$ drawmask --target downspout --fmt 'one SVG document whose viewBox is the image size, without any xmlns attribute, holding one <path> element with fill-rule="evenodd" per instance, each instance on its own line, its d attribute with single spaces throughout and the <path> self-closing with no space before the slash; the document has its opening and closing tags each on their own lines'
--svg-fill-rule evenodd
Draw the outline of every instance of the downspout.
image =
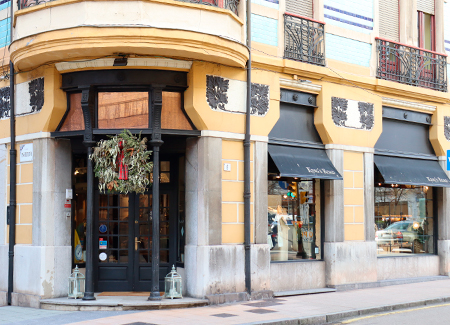
<svg viewBox="0 0 450 325">
<path fill-rule="evenodd" d="M 250 184 L 250 121 L 251 99 L 251 0 L 247 0 L 247 45 L 249 53 L 249 57 L 247 63 L 247 90 L 246 113 L 245 135 L 244 142 L 244 237 L 245 259 L 245 285 L 248 296 L 251 300 L 251 257 L 250 242 L 251 238 L 250 215 L 250 199 L 251 195 Z"/>
<path fill-rule="evenodd" d="M 9 259 L 8 268 L 8 287 L 7 300 L 9 306 L 12 302 L 13 282 L 14 260 L 15 235 L 16 209 L 16 162 L 15 115 L 14 84 L 15 78 L 13 62 L 10 59 L 10 70 L 9 74 L 10 82 L 10 152 L 10 194 L 9 213 L 8 217 L 9 223 L 9 248 L 8 255 Z M 13 38 L 13 4 L 12 0 L 10 2 L 10 45 Z"/>
</svg>

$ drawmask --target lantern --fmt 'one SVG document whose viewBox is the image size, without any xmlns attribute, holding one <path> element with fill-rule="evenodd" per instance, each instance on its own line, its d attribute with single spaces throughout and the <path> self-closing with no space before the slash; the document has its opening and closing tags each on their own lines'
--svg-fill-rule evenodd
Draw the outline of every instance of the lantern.
<svg viewBox="0 0 450 325">
<path fill-rule="evenodd" d="M 77 265 L 74 271 L 71 275 L 70 274 L 69 281 L 68 298 L 73 298 L 75 299 L 79 298 L 83 298 L 85 289 L 85 277 L 79 270 Z"/>
<path fill-rule="evenodd" d="M 174 298 L 182 298 L 182 279 L 180 275 L 176 272 L 174 265 L 173 266 L 171 271 L 165 278 L 165 293 L 164 297 L 173 299 Z"/>
</svg>

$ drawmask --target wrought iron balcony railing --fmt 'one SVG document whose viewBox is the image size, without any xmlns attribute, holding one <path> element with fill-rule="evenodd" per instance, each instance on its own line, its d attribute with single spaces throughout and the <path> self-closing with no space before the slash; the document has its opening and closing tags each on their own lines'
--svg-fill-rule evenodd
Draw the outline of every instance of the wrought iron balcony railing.
<svg viewBox="0 0 450 325">
<path fill-rule="evenodd" d="M 441 54 L 423 49 L 405 45 L 376 37 L 377 45 L 378 64 L 377 67 L 377 78 L 394 81 L 410 85 L 446 92 L 447 90 L 447 64 L 446 55 Z"/>
<path fill-rule="evenodd" d="M 180 1 L 194 3 L 217 7 L 227 9 L 238 15 L 238 10 L 239 0 L 177 0 Z M 38 5 L 44 3 L 49 2 L 55 0 L 18 0 L 19 9 L 22 9 Z"/>
<path fill-rule="evenodd" d="M 291 59 L 318 65 L 325 66 L 325 53 L 324 30 L 324 23 L 304 17 L 288 13 L 284 13 L 284 29 L 285 44 L 284 58 Z"/>
</svg>

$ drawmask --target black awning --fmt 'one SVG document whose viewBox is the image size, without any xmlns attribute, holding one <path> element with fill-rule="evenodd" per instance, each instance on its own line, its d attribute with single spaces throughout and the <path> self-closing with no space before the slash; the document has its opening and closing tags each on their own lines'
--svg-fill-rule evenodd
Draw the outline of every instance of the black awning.
<svg viewBox="0 0 450 325">
<path fill-rule="evenodd" d="M 278 169 L 280 176 L 285 177 L 319 178 L 324 179 L 342 180 L 342 177 L 335 168 L 324 150 L 318 149 L 277 145 L 268 145 L 269 154 Z"/>
<path fill-rule="evenodd" d="M 374 160 L 376 166 L 380 172 L 383 178 L 385 183 L 390 184 L 413 185 L 443 187 L 450 187 L 450 180 L 438 162 L 434 160 L 428 160 L 375 155 Z"/>
</svg>

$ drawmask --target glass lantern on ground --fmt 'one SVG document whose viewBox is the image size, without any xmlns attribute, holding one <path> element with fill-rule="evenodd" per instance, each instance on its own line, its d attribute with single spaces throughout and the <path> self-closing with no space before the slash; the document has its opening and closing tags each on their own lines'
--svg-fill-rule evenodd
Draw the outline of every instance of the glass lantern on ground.
<svg viewBox="0 0 450 325">
<path fill-rule="evenodd" d="M 79 270 L 77 265 L 74 271 L 70 276 L 69 279 L 68 298 L 72 298 L 76 299 L 79 298 L 83 298 L 85 289 L 85 277 Z"/>
<path fill-rule="evenodd" d="M 165 293 L 164 297 L 173 299 L 174 298 L 182 298 L 182 279 L 180 275 L 176 272 L 174 265 L 173 266 L 171 271 L 165 278 Z"/>
</svg>

